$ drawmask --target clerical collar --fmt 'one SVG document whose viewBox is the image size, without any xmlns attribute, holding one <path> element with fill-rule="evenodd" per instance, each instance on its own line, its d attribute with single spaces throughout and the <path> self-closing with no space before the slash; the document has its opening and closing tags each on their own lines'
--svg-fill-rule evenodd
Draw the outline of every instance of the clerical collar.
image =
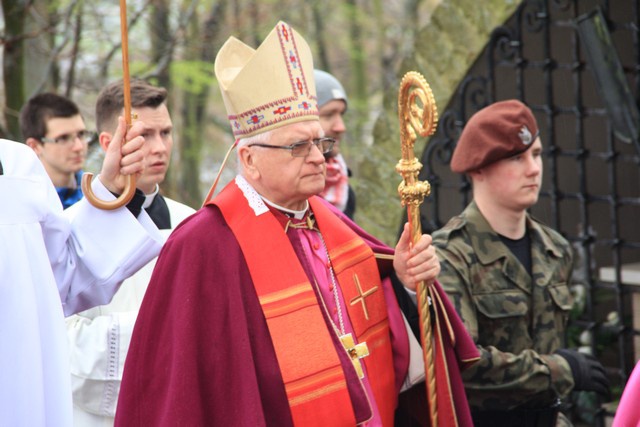
<svg viewBox="0 0 640 427">
<path fill-rule="evenodd" d="M 303 219 L 305 215 L 309 210 L 309 205 L 307 200 L 306 203 L 306 207 L 299 211 L 287 209 L 268 200 L 258 193 L 248 181 L 241 175 L 237 175 L 235 179 L 235 183 L 241 191 L 246 199 L 249 205 L 254 212 L 256 216 L 258 216 L 270 211 L 274 211 L 281 212 L 285 216 L 290 218 Z"/>
<path fill-rule="evenodd" d="M 153 192 L 149 194 L 145 194 L 145 200 L 143 203 L 142 207 L 143 209 L 147 209 L 152 204 L 155 197 L 158 194 L 159 190 L 159 186 L 157 183 Z"/>
<path fill-rule="evenodd" d="M 305 205 L 304 209 L 300 210 L 293 210 L 285 208 L 274 203 L 270 201 L 263 197 L 263 201 L 268 205 L 284 213 L 293 218 L 298 219 L 303 219 L 309 208 L 308 200 L 305 201 Z"/>
</svg>

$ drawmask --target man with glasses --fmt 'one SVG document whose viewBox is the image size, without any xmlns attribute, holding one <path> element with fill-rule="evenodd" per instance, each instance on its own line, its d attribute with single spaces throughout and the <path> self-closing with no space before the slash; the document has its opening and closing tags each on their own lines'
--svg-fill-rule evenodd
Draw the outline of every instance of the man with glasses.
<svg viewBox="0 0 640 427">
<path fill-rule="evenodd" d="M 324 137 L 320 138 L 315 138 L 311 140 L 299 141 L 289 145 L 283 146 L 274 145 L 256 142 L 248 145 L 250 147 L 254 146 L 268 148 L 289 150 L 292 157 L 307 157 L 310 153 L 313 146 L 319 149 L 324 154 L 330 152 L 336 141 L 335 139 L 328 137 Z"/>
<path fill-rule="evenodd" d="M 65 209 L 72 205 L 83 197 L 80 184 L 87 155 L 89 143 L 95 140 L 95 133 L 87 131 L 83 118 L 77 105 L 72 101 L 62 96 L 52 93 L 43 93 L 34 96 L 26 103 L 21 112 L 20 119 L 21 132 L 26 144 L 34 150 L 52 181 Z"/>
<path fill-rule="evenodd" d="M 220 193 L 173 232 L 160 255 L 137 319 L 125 367 L 116 414 L 116 426 L 154 425 L 285 426 L 392 425 L 397 397 L 402 386 L 422 377 L 408 374 L 410 363 L 423 370 L 420 346 L 410 347 L 410 337 L 388 278 L 393 270 L 407 287 L 414 288 L 419 280 L 434 281 L 440 269 L 430 237 L 425 235 L 411 248 L 408 226 L 394 251 L 360 229 L 334 206 L 317 196 L 325 186 L 325 157 L 335 142 L 325 136 L 319 122 L 310 48 L 302 37 L 283 21 L 279 23 L 256 51 L 233 37 L 219 50 L 214 67 L 236 141 L 239 173 Z M 410 358 L 411 347 L 418 353 Z"/>
</svg>

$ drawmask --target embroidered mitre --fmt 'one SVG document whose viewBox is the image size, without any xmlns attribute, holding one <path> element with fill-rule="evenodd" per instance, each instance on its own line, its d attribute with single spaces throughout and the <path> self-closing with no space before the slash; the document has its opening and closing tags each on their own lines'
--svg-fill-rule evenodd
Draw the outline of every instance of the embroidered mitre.
<svg viewBox="0 0 640 427">
<path fill-rule="evenodd" d="M 236 138 L 244 138 L 296 122 L 311 120 L 319 120 L 315 84 L 313 76 L 313 62 L 310 48 L 304 39 L 285 22 L 280 21 L 257 49 L 253 49 L 234 37 L 230 37 L 220 50 L 216 58 L 214 67 L 233 133 Z"/>
</svg>

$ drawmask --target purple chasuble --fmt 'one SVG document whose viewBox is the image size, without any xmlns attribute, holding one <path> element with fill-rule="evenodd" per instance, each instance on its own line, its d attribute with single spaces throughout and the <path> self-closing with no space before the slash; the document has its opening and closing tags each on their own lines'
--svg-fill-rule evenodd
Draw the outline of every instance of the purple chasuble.
<svg viewBox="0 0 640 427">
<path fill-rule="evenodd" d="M 115 426 L 173 426 L 177 425 L 250 426 L 292 426 L 292 420 L 284 385 L 267 325 L 245 260 L 237 241 L 216 206 L 206 206 L 179 225 L 165 244 L 159 257 L 136 322 L 125 366 L 116 415 Z M 387 299 L 396 377 L 397 393 L 406 375 L 408 362 L 407 333 L 391 287 L 383 280 L 383 288 Z M 335 213 L 344 221 L 378 253 L 393 253 L 390 249 L 368 235 L 343 215 Z M 356 412 L 364 417 L 360 404 L 365 390 L 349 387 Z M 359 384 L 350 361 L 344 359 L 343 363 L 349 384 Z M 382 276 L 389 274 L 388 265 L 384 265 Z"/>
</svg>

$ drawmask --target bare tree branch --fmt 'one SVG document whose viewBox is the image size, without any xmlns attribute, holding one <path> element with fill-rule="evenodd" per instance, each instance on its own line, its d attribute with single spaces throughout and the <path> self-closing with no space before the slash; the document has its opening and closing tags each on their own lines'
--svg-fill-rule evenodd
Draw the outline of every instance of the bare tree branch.
<svg viewBox="0 0 640 427">
<path fill-rule="evenodd" d="M 112 46 L 111 50 L 106 55 L 101 62 L 100 72 L 99 74 L 104 81 L 108 80 L 109 71 L 109 67 L 114 55 L 121 51 L 122 45 L 122 41 L 120 40 Z M 135 26 L 146 11 L 150 6 L 152 0 L 147 0 L 139 10 L 134 13 L 127 23 L 127 27 L 129 31 Z"/>
<path fill-rule="evenodd" d="M 164 72 L 171 62 L 176 47 L 181 37 L 183 37 L 186 32 L 187 27 L 194 16 L 199 0 L 191 0 L 186 9 L 187 10 L 181 11 L 177 27 L 173 32 L 175 36 L 171 38 L 167 48 L 164 52 L 162 56 L 158 58 L 155 67 L 147 72 L 143 73 L 140 77 L 146 79 L 159 76 Z"/>
<path fill-rule="evenodd" d="M 80 3 L 77 10 L 75 22 L 75 29 L 73 35 L 73 40 L 71 54 L 71 62 L 67 76 L 65 94 L 67 97 L 71 98 L 73 89 L 75 82 L 75 75 L 77 60 L 79 55 L 83 20 L 83 2 Z"/>
</svg>

